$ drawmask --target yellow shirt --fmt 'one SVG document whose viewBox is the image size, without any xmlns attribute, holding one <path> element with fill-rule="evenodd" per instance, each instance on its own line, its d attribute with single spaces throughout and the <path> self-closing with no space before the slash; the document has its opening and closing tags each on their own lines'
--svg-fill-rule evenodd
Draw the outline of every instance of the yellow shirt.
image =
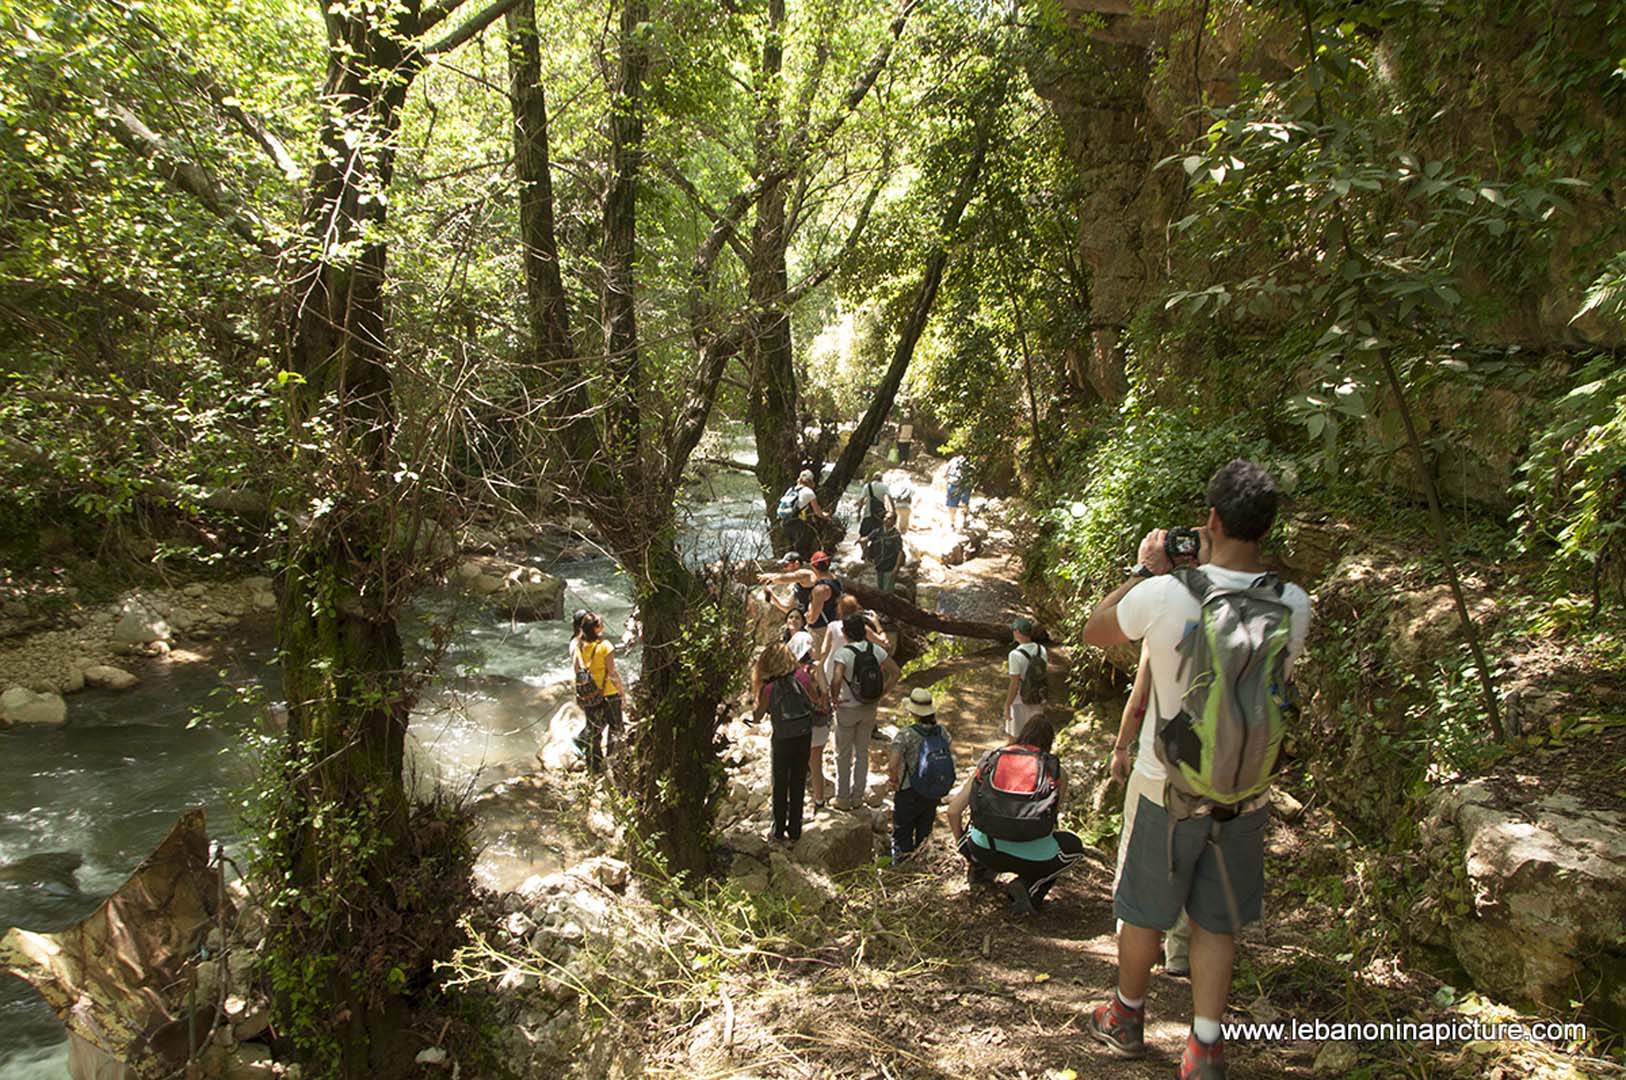
<svg viewBox="0 0 1626 1080">
<path fill-rule="evenodd" d="M 594 682 L 606 697 L 617 696 L 620 692 L 615 685 L 607 682 L 606 665 L 614 649 L 607 641 L 599 640 L 588 643 L 579 643 L 577 651 L 578 661 L 588 670 Z"/>
</svg>

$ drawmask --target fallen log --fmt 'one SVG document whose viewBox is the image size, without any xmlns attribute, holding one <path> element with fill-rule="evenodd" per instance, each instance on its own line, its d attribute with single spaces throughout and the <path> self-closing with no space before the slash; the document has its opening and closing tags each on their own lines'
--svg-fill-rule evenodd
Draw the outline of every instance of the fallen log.
<svg viewBox="0 0 1626 1080">
<path fill-rule="evenodd" d="M 884 593 L 868 586 L 851 580 L 843 580 L 843 591 L 858 599 L 864 606 L 896 621 L 935 632 L 1002 642 L 1014 640 L 1010 628 L 1006 625 L 954 618 L 926 611 L 891 593 Z"/>
</svg>

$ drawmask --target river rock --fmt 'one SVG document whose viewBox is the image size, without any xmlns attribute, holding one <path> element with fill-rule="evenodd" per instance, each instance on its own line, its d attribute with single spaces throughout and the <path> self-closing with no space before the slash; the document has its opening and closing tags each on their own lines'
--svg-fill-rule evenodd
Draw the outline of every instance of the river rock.
<svg viewBox="0 0 1626 1080">
<path fill-rule="evenodd" d="M 268 610 L 275 609 L 277 605 L 276 596 L 272 590 L 255 590 L 251 595 L 251 601 L 255 608 L 261 610 Z"/>
<path fill-rule="evenodd" d="M 798 862 L 817 866 L 835 876 L 874 861 L 874 851 L 870 815 L 854 813 L 837 813 L 816 819 L 804 825 L 802 835 L 794 846 L 793 853 Z"/>
<path fill-rule="evenodd" d="M 507 581 L 505 587 L 493 599 L 502 613 L 515 621 L 524 622 L 558 619 L 563 618 L 565 583 L 562 579 L 536 571 L 525 579 Z"/>
<path fill-rule="evenodd" d="M 79 891 L 75 874 L 83 862 L 83 856 L 78 852 L 39 852 L 0 866 L 0 882 L 17 885 L 53 886 L 73 892 Z"/>
<path fill-rule="evenodd" d="M 66 703 L 60 695 L 55 693 L 37 693 L 24 687 L 14 686 L 0 695 L 0 717 L 14 724 L 50 726 L 60 725 L 66 722 Z"/>
<path fill-rule="evenodd" d="M 94 687 L 115 690 L 128 689 L 138 684 L 140 680 L 133 674 L 120 668 L 107 665 L 93 665 L 84 670 L 83 676 L 86 683 Z"/>
<path fill-rule="evenodd" d="M 1484 780 L 1448 787 L 1436 794 L 1420 839 L 1437 867 L 1436 880 L 1450 882 L 1458 872 L 1457 858 L 1466 872 L 1468 912 L 1446 915 L 1446 934 L 1458 960 L 1482 990 L 1567 1013 L 1577 987 L 1592 988 L 1606 1000 L 1591 1003 L 1605 1011 L 1626 1009 L 1626 982 L 1619 980 L 1620 944 L 1626 937 L 1626 822 L 1619 813 L 1591 809 L 1564 792 L 1504 799 Z"/>
<path fill-rule="evenodd" d="M 172 636 L 172 630 L 161 614 L 153 610 L 138 599 L 132 599 L 122 606 L 112 635 L 116 642 L 131 644 L 144 644 L 160 641 L 168 641 Z"/>
</svg>

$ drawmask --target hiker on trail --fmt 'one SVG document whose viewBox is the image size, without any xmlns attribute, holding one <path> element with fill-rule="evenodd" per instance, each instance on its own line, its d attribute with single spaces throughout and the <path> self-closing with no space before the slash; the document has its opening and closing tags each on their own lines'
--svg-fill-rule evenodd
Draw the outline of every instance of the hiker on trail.
<svg viewBox="0 0 1626 1080">
<path fill-rule="evenodd" d="M 1007 657 L 1008 686 L 1003 715 L 1005 736 L 1013 740 L 1022 732 L 1030 719 L 1043 713 L 1048 696 L 1048 653 L 1044 646 L 1034 640 L 1039 628 L 1031 618 L 1019 617 L 1010 624 L 1015 644 Z"/>
<path fill-rule="evenodd" d="M 763 590 L 763 600 L 783 612 L 799 611 L 803 616 L 805 625 L 818 575 L 812 567 L 804 565 L 802 556 L 793 550 L 785 553 L 780 560 L 781 570 L 777 572 L 761 573 L 757 579 L 758 583 L 767 586 L 787 583 L 793 585 L 790 601 L 781 600 L 769 587 Z"/>
<path fill-rule="evenodd" d="M 950 459 L 945 473 L 946 489 L 945 505 L 949 511 L 949 529 L 957 530 L 963 527 L 969 511 L 970 497 L 970 478 L 969 463 L 964 454 L 958 454 Z"/>
<path fill-rule="evenodd" d="M 752 723 L 758 723 L 766 713 L 772 716 L 771 752 L 773 840 L 793 843 L 801 837 L 807 767 L 816 702 L 824 697 L 809 669 L 796 663 L 789 649 L 782 643 L 771 643 L 759 654 L 753 673 L 753 683 L 760 687 L 754 698 Z"/>
<path fill-rule="evenodd" d="M 898 453 L 898 460 L 900 464 L 908 463 L 912 455 L 913 433 L 913 426 L 911 420 L 905 419 L 899 423 L 897 431 L 896 442 Z"/>
<path fill-rule="evenodd" d="M 889 485 L 890 495 L 897 518 L 897 528 L 900 533 L 908 532 L 914 491 L 913 482 L 906 473 L 900 473 Z"/>
<path fill-rule="evenodd" d="M 877 470 L 859 491 L 860 516 L 858 527 L 858 534 L 861 544 L 881 527 L 883 517 L 893 510 L 892 496 L 881 471 Z"/>
<path fill-rule="evenodd" d="M 776 513 L 785 535 L 787 546 L 805 558 L 813 551 L 817 541 L 809 519 L 814 517 L 828 520 L 828 515 L 819 504 L 814 486 L 814 476 L 810 470 L 803 470 L 795 483 L 781 496 Z"/>
<path fill-rule="evenodd" d="M 786 614 L 784 629 L 782 633 L 782 642 L 786 644 L 793 658 L 799 662 L 805 657 L 811 654 L 813 647 L 812 636 L 806 629 L 806 617 L 801 611 L 793 609 Z"/>
<path fill-rule="evenodd" d="M 813 639 L 816 655 L 822 657 L 830 652 L 823 642 L 828 628 L 840 618 L 837 607 L 844 590 L 841 582 L 830 570 L 831 558 L 825 551 L 815 551 L 810 561 L 814 576 L 813 586 L 809 593 L 806 609 L 807 627 Z"/>
<path fill-rule="evenodd" d="M 1056 828 L 1057 813 L 1066 789 L 1066 778 L 1053 751 L 1054 726 L 1041 714 L 1028 721 L 1011 745 L 988 752 L 948 804 L 946 815 L 959 852 L 967 859 L 967 885 L 992 885 L 1002 872 L 1017 875 L 1004 886 L 1017 914 L 1030 915 L 1039 909 L 1057 878 L 1083 858 L 1084 844 L 1076 834 Z"/>
<path fill-rule="evenodd" d="M 821 664 L 814 655 L 810 637 L 806 642 L 805 652 L 796 651 L 800 640 L 798 636 L 788 647 L 800 669 L 804 669 L 819 691 L 814 700 L 814 712 L 808 759 L 808 766 L 814 811 L 823 810 L 828 798 L 823 765 L 824 749 L 828 743 L 833 723 L 833 705 L 831 701 L 830 689 Z"/>
<path fill-rule="evenodd" d="M 835 653 L 831 685 L 835 701 L 834 737 L 837 772 L 835 809 L 855 810 L 861 803 L 867 790 L 869 746 L 875 727 L 878 701 L 898 682 L 902 672 L 883 648 L 865 639 L 866 627 L 864 615 L 854 613 L 841 621 L 848 643 Z"/>
<path fill-rule="evenodd" d="M 901 726 L 892 741 L 889 754 L 888 787 L 894 794 L 891 839 L 892 867 L 900 866 L 915 854 L 931 832 L 940 800 L 953 790 L 956 773 L 949 732 L 936 720 L 933 694 L 925 688 L 914 688 L 906 700 L 905 707 L 914 718 L 912 723 Z"/>
<path fill-rule="evenodd" d="M 1150 691 L 1149 652 L 1143 642 L 1135 679 L 1122 713 L 1117 742 L 1110 761 L 1110 774 L 1114 781 L 1125 786 L 1126 795 L 1113 881 L 1114 892 L 1121 877 L 1128 848 L 1126 841 L 1132 825 L 1139 792 L 1138 783 L 1134 801 L 1128 798 L 1132 766 L 1127 748 L 1135 742 L 1147 711 Z M 1176 977 L 1188 977 L 1190 972 L 1189 954 L 1191 933 L 1189 919 L 1183 908 L 1175 925 L 1163 935 L 1164 973 Z"/>
<path fill-rule="evenodd" d="M 871 534 L 868 554 L 876 573 L 877 590 L 884 593 L 893 593 L 899 568 L 907 562 L 907 554 L 901 534 L 896 527 L 896 516 L 892 513 L 887 513 L 877 531 Z"/>
<path fill-rule="evenodd" d="M 613 657 L 614 647 L 603 639 L 603 620 L 596 612 L 582 612 L 571 650 L 577 698 L 587 718 L 578 742 L 590 774 L 601 772 L 606 761 L 615 755 L 624 732 L 623 691 Z"/>
<path fill-rule="evenodd" d="M 1084 641 L 1102 648 L 1143 640 L 1150 674 L 1150 701 L 1126 798 L 1123 870 L 1115 889 L 1114 912 L 1123 924 L 1118 936 L 1119 982 L 1112 1000 L 1091 1012 L 1089 1032 L 1120 1057 L 1144 1053 L 1145 995 L 1161 934 L 1173 928 L 1183 907 L 1191 922 L 1190 965 L 1194 1012 L 1180 1071 L 1184 1080 L 1221 1080 L 1225 1074 L 1220 1028 L 1234 964 L 1235 933 L 1260 915 L 1269 784 L 1283 727 L 1292 714 L 1288 676 L 1307 634 L 1310 612 L 1307 594 L 1267 572 L 1258 550 L 1277 513 L 1278 492 L 1272 476 L 1257 464 L 1239 459 L 1219 468 L 1208 484 L 1209 515 L 1203 531 L 1153 529 L 1141 542 L 1136 570 L 1098 604 L 1084 628 Z M 1113 756 L 1127 755 L 1130 732 L 1121 731 Z"/>
<path fill-rule="evenodd" d="M 889 637 L 873 612 L 865 612 L 857 598 L 850 595 L 843 595 L 837 603 L 837 620 L 831 624 L 825 640 L 825 649 L 822 663 L 826 684 L 833 687 L 835 674 L 835 654 L 849 642 L 845 633 L 844 620 L 851 615 L 862 614 L 864 619 L 864 639 L 886 650 L 892 649 Z"/>
</svg>

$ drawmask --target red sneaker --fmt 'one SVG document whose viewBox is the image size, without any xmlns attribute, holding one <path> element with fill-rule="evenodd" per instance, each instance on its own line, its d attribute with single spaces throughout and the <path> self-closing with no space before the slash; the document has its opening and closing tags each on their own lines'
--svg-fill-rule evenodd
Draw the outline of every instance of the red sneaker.
<svg viewBox="0 0 1626 1080">
<path fill-rule="evenodd" d="M 1182 1058 L 1179 1073 L 1180 1080 L 1225 1080 L 1226 1068 L 1223 1058 L 1223 1040 L 1210 1044 L 1205 1044 L 1198 1040 L 1194 1033 L 1190 1032 Z"/>
<path fill-rule="evenodd" d="M 1107 1046 L 1116 1055 L 1122 1057 L 1137 1057 L 1145 1053 L 1144 1032 L 1144 1007 L 1132 1009 L 1124 1005 L 1115 991 L 1110 1002 L 1094 1009 L 1088 1021 L 1088 1030 L 1090 1035 Z"/>
</svg>

